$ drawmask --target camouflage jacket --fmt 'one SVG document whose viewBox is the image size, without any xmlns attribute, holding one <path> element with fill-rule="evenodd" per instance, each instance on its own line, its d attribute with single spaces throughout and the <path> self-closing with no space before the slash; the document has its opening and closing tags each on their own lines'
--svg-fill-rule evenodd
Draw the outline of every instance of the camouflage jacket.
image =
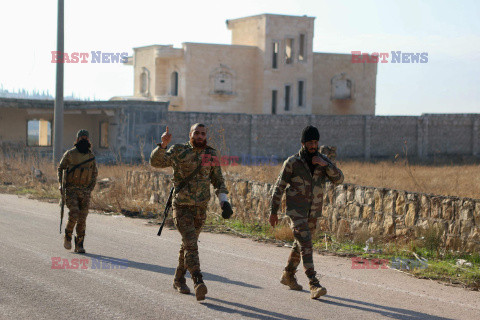
<svg viewBox="0 0 480 320">
<path fill-rule="evenodd" d="M 307 163 L 301 156 L 300 152 L 286 159 L 272 191 L 270 207 L 270 214 L 276 214 L 281 204 L 281 200 L 283 193 L 286 187 L 286 214 L 291 217 L 295 217 L 299 218 L 306 217 L 319 217 L 322 211 L 324 188 L 327 177 L 334 184 L 342 183 L 344 178 L 343 173 L 335 166 L 330 164 L 324 168 L 317 164 L 315 167 L 313 177 Z"/>
<path fill-rule="evenodd" d="M 174 186 L 176 187 L 196 169 L 203 159 L 203 155 L 207 152 L 212 156 L 217 156 L 216 150 L 208 146 L 204 149 L 195 148 L 188 142 L 184 144 L 176 144 L 172 146 L 167 150 L 159 146 L 151 152 L 150 163 L 153 167 L 158 167 L 162 168 L 171 166 L 174 170 L 173 177 Z M 200 170 L 178 193 L 174 195 L 173 202 L 173 206 L 202 206 L 206 207 L 210 198 L 210 183 L 214 186 L 216 195 L 223 193 L 228 194 L 220 166 L 202 166 Z"/>
<path fill-rule="evenodd" d="M 94 189 L 98 175 L 98 171 L 95 160 L 93 160 L 80 166 L 75 170 L 71 171 L 73 167 L 89 159 L 94 157 L 93 153 L 89 152 L 85 154 L 80 152 L 75 147 L 65 152 L 58 167 L 58 180 L 61 185 L 62 181 L 62 174 L 63 170 L 70 171 L 67 175 L 66 180 L 66 188 L 74 188 L 85 189 L 91 191 Z"/>
</svg>

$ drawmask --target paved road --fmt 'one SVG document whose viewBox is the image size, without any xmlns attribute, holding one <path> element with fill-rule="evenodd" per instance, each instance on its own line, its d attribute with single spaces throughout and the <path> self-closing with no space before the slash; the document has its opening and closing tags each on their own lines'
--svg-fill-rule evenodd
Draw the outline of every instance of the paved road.
<svg viewBox="0 0 480 320">
<path fill-rule="evenodd" d="M 288 290 L 278 282 L 289 250 L 226 235 L 202 233 L 199 244 L 202 267 L 209 294 L 204 302 L 197 302 L 193 294 L 182 295 L 171 289 L 180 238 L 175 230 L 165 230 L 161 238 L 156 236 L 157 227 L 147 226 L 145 220 L 90 214 L 87 221 L 86 255 L 77 255 L 62 248 L 62 237 L 58 232 L 58 205 L 0 194 L 0 319 L 64 319 L 68 318 L 103 319 L 299 319 L 480 319 L 480 293 L 442 285 L 429 280 L 419 280 L 393 270 L 351 270 L 351 261 L 345 258 L 315 255 L 315 264 L 324 276 L 320 282 L 328 288 L 328 295 L 321 300 L 310 300 L 308 291 L 298 292 Z M 88 259 L 84 264 L 88 268 L 68 269 L 52 269 L 52 259 Z M 117 265 L 115 269 L 98 269 L 99 261 L 105 266 Z M 308 279 L 301 273 L 298 280 L 305 286 Z M 61 260 L 54 266 L 64 266 Z M 191 279 L 186 279 L 191 288 Z"/>
</svg>

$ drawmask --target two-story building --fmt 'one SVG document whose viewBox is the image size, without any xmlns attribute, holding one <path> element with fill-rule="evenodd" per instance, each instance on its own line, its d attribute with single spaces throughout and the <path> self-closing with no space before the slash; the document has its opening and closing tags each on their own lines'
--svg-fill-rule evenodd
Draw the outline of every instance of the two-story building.
<svg viewBox="0 0 480 320">
<path fill-rule="evenodd" d="M 232 31 L 232 45 L 226 45 L 199 43 L 183 43 L 181 48 L 175 48 L 171 45 L 156 45 L 134 48 L 134 54 L 126 64 L 134 66 L 134 92 L 133 99 L 170 102 L 169 111 L 186 111 L 269 114 L 375 115 L 375 97 L 377 64 L 353 63 L 351 54 L 313 53 L 314 29 L 314 17 L 264 14 L 254 16 L 230 20 L 226 21 L 227 28 Z M 113 100 L 124 99 L 115 96 Z"/>
</svg>

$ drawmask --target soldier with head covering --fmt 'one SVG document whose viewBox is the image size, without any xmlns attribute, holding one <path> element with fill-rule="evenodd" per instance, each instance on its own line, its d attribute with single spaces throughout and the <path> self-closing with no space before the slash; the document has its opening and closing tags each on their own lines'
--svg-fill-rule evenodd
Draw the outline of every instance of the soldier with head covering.
<svg viewBox="0 0 480 320">
<path fill-rule="evenodd" d="M 303 131 L 301 142 L 302 146 L 299 152 L 289 157 L 284 163 L 273 190 L 272 194 L 269 221 L 273 227 L 278 223 L 277 212 L 281 203 L 282 195 L 286 188 L 286 213 L 289 218 L 295 241 L 280 282 L 294 290 L 302 290 L 302 286 L 298 284 L 295 275 L 299 263 L 303 260 L 304 271 L 309 279 L 309 283 L 312 299 L 319 298 L 327 293 L 326 287 L 321 286 L 316 276 L 313 260 L 312 237 L 315 231 L 318 218 L 322 211 L 324 186 L 327 179 L 336 184 L 342 183 L 344 178 L 342 172 L 325 155 L 321 155 L 318 151 L 319 147 L 318 143 L 320 138 L 317 128 L 308 125 Z"/>
<path fill-rule="evenodd" d="M 78 131 L 76 141 L 73 148 L 65 152 L 58 167 L 58 178 L 61 191 L 62 180 L 65 175 L 65 198 L 69 213 L 68 221 L 65 229 L 64 246 L 68 251 L 72 247 L 71 243 L 73 231 L 76 225 L 75 247 L 74 251 L 80 253 L 85 253 L 84 244 L 86 224 L 86 220 L 88 213 L 91 193 L 95 186 L 98 173 L 94 155 L 91 150 L 91 144 L 89 140 L 89 134 L 87 130 L 83 129 Z"/>
</svg>

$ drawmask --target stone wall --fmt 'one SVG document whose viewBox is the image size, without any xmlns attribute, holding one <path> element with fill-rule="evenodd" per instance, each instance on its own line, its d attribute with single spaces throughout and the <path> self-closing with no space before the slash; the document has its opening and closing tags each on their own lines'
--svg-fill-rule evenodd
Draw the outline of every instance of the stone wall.
<svg viewBox="0 0 480 320">
<path fill-rule="evenodd" d="M 323 212 L 319 223 L 321 230 L 333 233 L 338 236 L 353 235 L 360 233 L 376 236 L 389 237 L 408 237 L 421 235 L 421 231 L 431 226 L 439 228 L 443 232 L 441 237 L 442 247 L 453 250 L 465 250 L 471 252 L 480 251 L 480 199 L 475 199 L 440 196 L 389 189 L 343 184 L 336 187 L 328 183 L 325 191 Z M 270 195 L 272 184 L 226 177 L 226 182 L 233 208 L 237 217 L 241 219 L 251 219 L 259 221 L 266 221 L 268 214 Z M 126 177 L 126 183 L 132 195 L 149 197 L 153 201 L 163 203 L 168 195 L 171 185 L 171 175 L 154 171 L 129 171 Z M 212 197 L 209 205 L 210 211 L 221 213 L 216 197 Z"/>
</svg>

